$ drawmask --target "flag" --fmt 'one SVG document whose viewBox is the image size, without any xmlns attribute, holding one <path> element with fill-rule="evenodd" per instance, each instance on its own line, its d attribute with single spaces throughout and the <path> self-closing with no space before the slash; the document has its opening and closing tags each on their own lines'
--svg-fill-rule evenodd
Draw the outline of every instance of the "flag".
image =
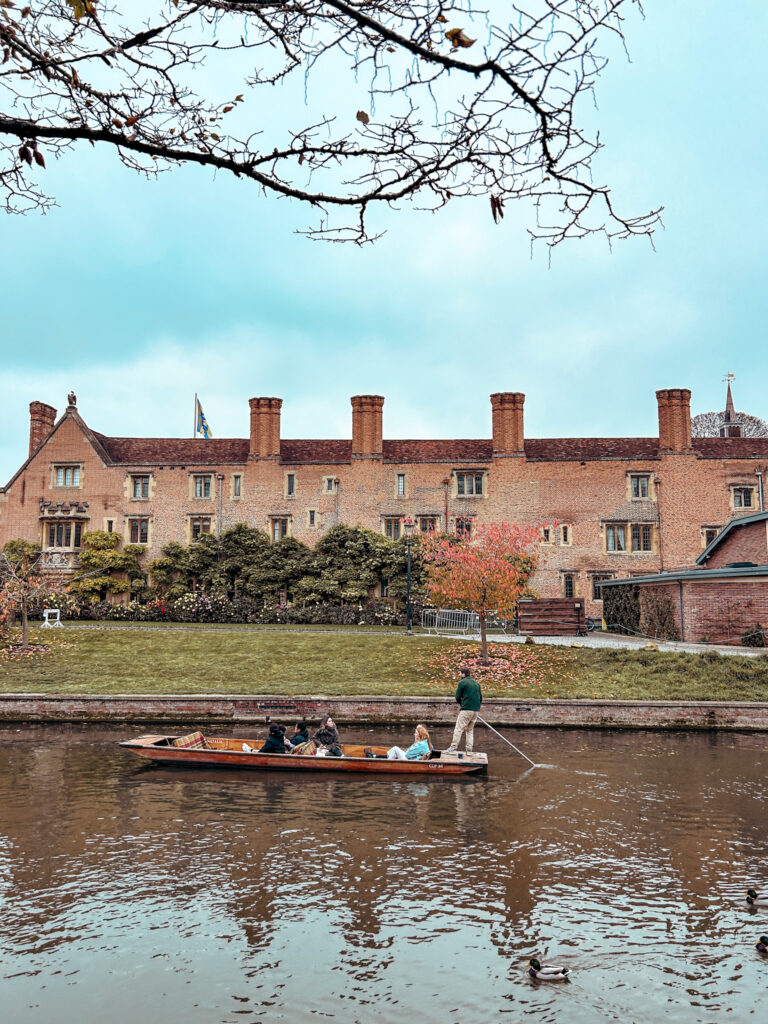
<svg viewBox="0 0 768 1024">
<path fill-rule="evenodd" d="M 201 436 L 207 439 L 212 438 L 212 433 L 209 427 L 197 395 L 195 397 L 195 437 Z"/>
</svg>

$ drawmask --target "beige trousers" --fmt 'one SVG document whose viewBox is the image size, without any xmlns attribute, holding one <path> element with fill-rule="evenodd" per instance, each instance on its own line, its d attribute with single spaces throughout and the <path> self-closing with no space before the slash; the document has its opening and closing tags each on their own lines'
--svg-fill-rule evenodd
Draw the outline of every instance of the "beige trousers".
<svg viewBox="0 0 768 1024">
<path fill-rule="evenodd" d="M 456 751 L 463 735 L 466 734 L 466 753 L 473 753 L 473 735 L 474 725 L 478 717 L 478 713 L 466 710 L 461 710 L 458 715 L 451 743 L 447 751 L 452 752 Z"/>
</svg>

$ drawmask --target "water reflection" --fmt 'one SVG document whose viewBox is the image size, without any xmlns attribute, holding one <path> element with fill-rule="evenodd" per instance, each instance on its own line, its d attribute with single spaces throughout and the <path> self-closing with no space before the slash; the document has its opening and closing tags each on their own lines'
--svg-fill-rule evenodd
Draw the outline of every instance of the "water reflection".
<svg viewBox="0 0 768 1024">
<path fill-rule="evenodd" d="M 749 885 L 762 886 L 765 855 L 766 741 L 763 736 L 536 732 L 510 737 L 558 768 L 531 770 L 497 740 L 487 746 L 493 761 L 489 778 L 419 781 L 146 768 L 115 747 L 114 733 L 94 730 L 0 730 L 0 970 L 9 1020 L 128 1021 L 140 1014 L 194 1022 L 314 1020 L 318 1015 L 387 1023 L 408 1013 L 429 1021 L 485 1022 L 502 1013 L 548 1020 L 710 1021 L 766 1011 L 766 966 L 752 946 L 768 923 L 768 910 L 749 913 L 743 897 Z M 561 988 L 530 982 L 524 964 L 532 954 L 560 958 L 573 969 L 573 983 Z"/>
</svg>

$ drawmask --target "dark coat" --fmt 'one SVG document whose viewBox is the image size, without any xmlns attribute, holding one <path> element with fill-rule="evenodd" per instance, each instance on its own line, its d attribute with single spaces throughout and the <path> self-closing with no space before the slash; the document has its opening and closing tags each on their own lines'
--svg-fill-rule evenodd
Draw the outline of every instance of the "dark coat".
<svg viewBox="0 0 768 1024">
<path fill-rule="evenodd" d="M 316 732 L 313 737 L 318 744 L 329 747 L 339 746 L 339 735 L 337 729 L 327 727 L 324 723 Z"/>
<path fill-rule="evenodd" d="M 290 737 L 290 741 L 294 746 L 309 741 L 309 735 L 308 728 L 305 727 L 304 729 L 297 731 L 294 735 Z"/>
</svg>

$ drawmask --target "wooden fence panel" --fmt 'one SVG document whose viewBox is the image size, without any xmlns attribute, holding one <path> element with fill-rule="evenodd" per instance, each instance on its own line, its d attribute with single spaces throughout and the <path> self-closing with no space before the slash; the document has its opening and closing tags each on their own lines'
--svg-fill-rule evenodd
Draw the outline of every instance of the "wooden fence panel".
<svg viewBox="0 0 768 1024">
<path fill-rule="evenodd" d="M 583 599 L 557 599 L 522 599 L 518 604 L 519 630 L 521 634 L 535 636 L 558 635 L 578 635 L 586 632 L 586 620 L 585 603 Z"/>
</svg>

